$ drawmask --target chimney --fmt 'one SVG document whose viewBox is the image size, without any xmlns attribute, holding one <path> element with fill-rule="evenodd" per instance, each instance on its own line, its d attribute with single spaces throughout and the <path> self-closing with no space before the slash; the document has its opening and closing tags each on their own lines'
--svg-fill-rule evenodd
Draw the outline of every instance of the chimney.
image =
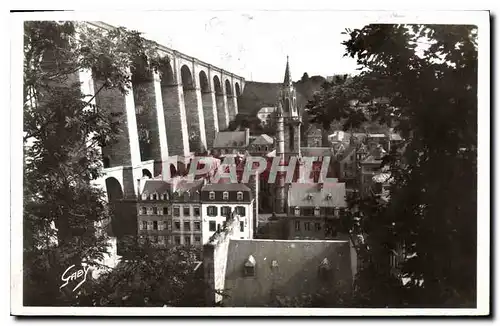
<svg viewBox="0 0 500 326">
<path fill-rule="evenodd" d="M 249 128 L 245 128 L 245 146 L 248 146 L 250 142 L 250 130 Z"/>
<path fill-rule="evenodd" d="M 140 202 L 141 198 L 141 179 L 139 179 L 141 178 L 137 179 L 137 197 Z"/>
</svg>

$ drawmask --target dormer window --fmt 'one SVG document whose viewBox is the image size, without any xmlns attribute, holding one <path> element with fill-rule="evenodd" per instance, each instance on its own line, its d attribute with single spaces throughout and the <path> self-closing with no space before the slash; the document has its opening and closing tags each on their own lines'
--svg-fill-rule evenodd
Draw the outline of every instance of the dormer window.
<svg viewBox="0 0 500 326">
<path fill-rule="evenodd" d="M 273 269 L 278 268 L 279 264 L 278 266 L 278 261 L 276 260 L 272 260 L 271 266 Z"/>
<path fill-rule="evenodd" d="M 243 192 L 237 192 L 237 199 L 238 201 L 242 201 L 243 199 Z"/>
<path fill-rule="evenodd" d="M 142 200 L 147 200 L 148 198 L 148 194 L 147 193 L 143 193 L 142 196 Z"/>
<path fill-rule="evenodd" d="M 299 207 L 295 207 L 295 211 L 294 209 L 295 212 L 294 212 L 296 216 L 299 216 L 300 214 L 300 208 Z"/>
<path fill-rule="evenodd" d="M 210 200 L 214 200 L 215 198 L 215 192 L 214 191 L 210 191 L 209 194 L 209 198 Z"/>
<path fill-rule="evenodd" d="M 315 207 L 314 212 L 314 216 L 320 216 L 320 207 Z"/>
<path fill-rule="evenodd" d="M 256 276 L 255 275 L 255 269 L 256 263 L 255 258 L 251 255 L 250 255 L 245 263 L 244 268 L 244 275 L 248 277 Z"/>
<path fill-rule="evenodd" d="M 225 191 L 224 193 L 223 191 L 223 200 L 228 200 L 229 198 L 229 192 Z"/>
<path fill-rule="evenodd" d="M 332 198 L 332 194 L 330 193 L 328 193 L 326 197 L 327 200 L 331 200 Z"/>
<path fill-rule="evenodd" d="M 326 258 L 324 258 L 322 262 L 320 264 L 318 270 L 319 278 L 324 281 L 328 281 L 331 277 L 331 265 L 328 259 Z"/>
<path fill-rule="evenodd" d="M 153 194 L 152 195 L 152 200 L 157 200 L 158 199 L 158 195 L 155 193 Z"/>
<path fill-rule="evenodd" d="M 308 200 L 312 200 L 313 196 L 310 192 L 309 195 L 308 193 L 306 197 L 307 199 Z"/>
<path fill-rule="evenodd" d="M 168 200 L 168 194 L 167 193 L 163 193 L 162 198 L 162 200 Z"/>
</svg>

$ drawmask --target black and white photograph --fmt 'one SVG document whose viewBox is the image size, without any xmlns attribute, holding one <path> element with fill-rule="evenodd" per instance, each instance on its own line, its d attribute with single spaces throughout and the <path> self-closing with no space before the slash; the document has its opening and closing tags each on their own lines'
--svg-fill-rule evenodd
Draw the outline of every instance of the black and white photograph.
<svg viewBox="0 0 500 326">
<path fill-rule="evenodd" d="M 419 12 L 299 10 L 278 9 L 270 10 L 206 10 L 11 12 L 11 125 L 10 129 L 11 199 L 10 206 L 11 276 L 11 314 L 17 316 L 101 315 L 112 316 L 193 316 L 270 315 L 349 316 L 490 315 L 490 13 L 486 11 L 425 11 Z"/>
</svg>

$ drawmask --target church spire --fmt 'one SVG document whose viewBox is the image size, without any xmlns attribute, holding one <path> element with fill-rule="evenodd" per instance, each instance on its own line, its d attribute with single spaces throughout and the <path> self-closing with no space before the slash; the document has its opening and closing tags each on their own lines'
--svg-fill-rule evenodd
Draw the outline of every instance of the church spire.
<svg viewBox="0 0 500 326">
<path fill-rule="evenodd" d="M 286 71 L 285 69 L 284 85 L 287 86 L 291 86 L 292 84 L 290 74 L 289 62 L 289 58 L 287 55 Z"/>
</svg>

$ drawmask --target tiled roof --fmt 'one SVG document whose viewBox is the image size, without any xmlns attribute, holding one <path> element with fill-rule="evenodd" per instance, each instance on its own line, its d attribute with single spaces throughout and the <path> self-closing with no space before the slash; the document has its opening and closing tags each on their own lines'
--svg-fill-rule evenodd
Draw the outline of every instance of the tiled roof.
<svg viewBox="0 0 500 326">
<path fill-rule="evenodd" d="M 246 131 L 225 131 L 223 132 L 217 132 L 213 145 L 214 148 L 240 147 L 244 148 L 244 147 L 248 146 L 248 139 L 246 139 Z"/>
<path fill-rule="evenodd" d="M 348 241 L 273 240 L 241 240 L 231 239 L 228 248 L 224 288 L 229 296 L 223 300 L 223 306 L 273 306 L 276 302 L 276 297 L 286 297 L 299 298 L 303 295 L 314 295 L 321 289 L 326 287 L 340 294 L 350 294 L 352 290 L 352 283 L 356 270 L 355 254 L 352 250 Z M 328 263 L 330 279 L 326 280 L 320 277 L 319 269 L 324 266 L 325 258 Z M 254 272 L 253 276 L 244 275 L 246 268 L 253 268 Z"/>
<path fill-rule="evenodd" d="M 249 187 L 244 184 L 238 183 L 230 183 L 224 184 L 214 183 L 213 183 L 205 185 L 202 189 L 202 191 L 251 191 Z"/>
<path fill-rule="evenodd" d="M 330 147 L 301 147 L 301 153 L 303 157 L 314 157 L 333 156 L 334 154 Z"/>
<path fill-rule="evenodd" d="M 188 191 L 193 192 L 191 191 L 201 190 L 202 187 L 204 183 L 204 179 L 198 179 L 200 180 L 195 180 L 192 182 L 187 182 L 186 180 L 182 180 L 178 183 L 176 187 L 176 191 L 178 191 L 182 193 Z"/>
<path fill-rule="evenodd" d="M 266 134 L 262 134 L 256 138 L 252 143 L 252 145 L 269 145 L 274 143 L 273 138 L 269 136 Z"/>
<path fill-rule="evenodd" d="M 345 183 L 330 183 L 316 184 L 304 183 L 294 183 L 290 185 L 288 193 L 288 207 L 346 207 L 345 194 L 346 196 Z"/>
<path fill-rule="evenodd" d="M 163 180 L 158 180 L 150 179 L 145 181 L 145 184 L 141 194 L 147 196 L 154 193 L 161 194 L 170 190 L 171 189 L 171 185 L 165 181 Z"/>
</svg>

